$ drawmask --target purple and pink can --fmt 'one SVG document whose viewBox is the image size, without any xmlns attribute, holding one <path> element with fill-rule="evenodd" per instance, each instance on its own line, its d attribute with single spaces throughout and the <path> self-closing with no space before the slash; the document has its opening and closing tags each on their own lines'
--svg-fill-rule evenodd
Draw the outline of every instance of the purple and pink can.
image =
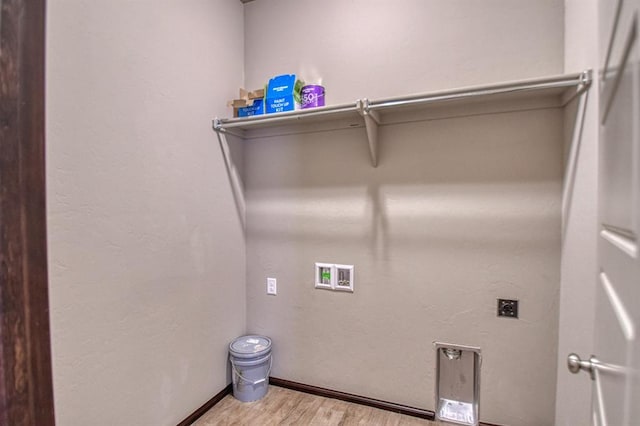
<svg viewBox="0 0 640 426">
<path fill-rule="evenodd" d="M 307 85 L 301 88 L 301 107 L 302 109 L 318 107 L 325 106 L 325 90 L 323 86 L 319 85 Z"/>
</svg>

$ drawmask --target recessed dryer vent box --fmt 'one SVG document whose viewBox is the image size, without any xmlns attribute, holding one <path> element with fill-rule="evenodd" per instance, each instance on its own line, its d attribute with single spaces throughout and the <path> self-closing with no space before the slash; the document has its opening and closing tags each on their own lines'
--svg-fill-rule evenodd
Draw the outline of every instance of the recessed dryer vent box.
<svg viewBox="0 0 640 426">
<path fill-rule="evenodd" d="M 481 358 L 480 353 L 480 348 L 438 342 L 434 342 L 436 353 L 436 410 L 435 417 L 436 421 L 442 421 L 460 425 L 479 426 L 479 403 Z"/>
</svg>

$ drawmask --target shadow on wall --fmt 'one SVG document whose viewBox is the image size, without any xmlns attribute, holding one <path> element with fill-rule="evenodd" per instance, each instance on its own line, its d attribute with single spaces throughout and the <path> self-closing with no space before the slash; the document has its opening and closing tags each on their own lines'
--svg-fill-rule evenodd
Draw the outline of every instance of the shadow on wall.
<svg viewBox="0 0 640 426">
<path fill-rule="evenodd" d="M 563 181 L 562 212 L 562 224 L 563 241 L 565 240 L 566 226 L 567 221 L 571 213 L 573 192 L 574 192 L 575 179 L 580 156 L 580 150 L 589 95 L 589 90 L 584 95 L 580 96 L 567 106 L 567 112 L 566 117 L 568 126 L 566 130 L 570 136 L 565 138 L 570 143 L 568 153 L 565 148 L 565 172 Z"/>
<path fill-rule="evenodd" d="M 237 215 L 239 221 L 242 225 L 242 232 L 245 233 L 246 229 L 246 203 L 244 193 L 244 186 L 242 178 L 243 160 L 243 156 L 242 141 L 235 138 L 228 138 L 223 134 L 215 131 L 219 145 L 221 154 L 223 158 L 227 175 L 231 188 Z"/>
<path fill-rule="evenodd" d="M 376 169 L 370 165 L 366 137 L 361 129 L 265 138 L 247 141 L 245 148 L 246 166 L 247 232 L 254 238 L 283 242 L 295 240 L 299 243 L 337 244 L 351 248 L 366 248 L 376 258 L 387 258 L 392 248 L 428 250 L 430 245 L 473 250 L 488 248 L 509 250 L 542 249 L 558 234 L 559 198 L 562 169 L 562 118 L 557 110 L 540 110 L 386 126 L 381 128 L 380 164 Z"/>
</svg>

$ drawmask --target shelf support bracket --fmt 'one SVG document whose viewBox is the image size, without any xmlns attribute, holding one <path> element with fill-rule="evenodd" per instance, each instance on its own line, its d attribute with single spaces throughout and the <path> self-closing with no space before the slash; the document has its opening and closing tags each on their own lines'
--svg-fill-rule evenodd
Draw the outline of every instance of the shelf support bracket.
<svg viewBox="0 0 640 426">
<path fill-rule="evenodd" d="M 370 154 L 373 167 L 377 167 L 378 163 L 378 127 L 380 123 L 380 118 L 378 114 L 370 109 L 369 100 L 366 98 L 358 100 L 358 112 L 363 117 L 365 124 L 369 147 Z"/>
<path fill-rule="evenodd" d="M 587 69 L 582 72 L 580 76 L 580 85 L 585 87 L 590 85 L 593 79 L 593 72 L 591 69 Z"/>
<path fill-rule="evenodd" d="M 222 126 L 221 121 L 217 116 L 212 122 L 212 126 L 213 130 L 217 133 L 221 131 L 222 131 Z"/>
<path fill-rule="evenodd" d="M 564 107 L 578 97 L 582 95 L 589 90 L 592 84 L 593 80 L 593 72 L 590 68 L 580 73 L 579 77 L 579 82 L 576 86 L 576 90 L 572 93 L 568 90 L 562 98 L 562 102 L 561 106 Z"/>
</svg>

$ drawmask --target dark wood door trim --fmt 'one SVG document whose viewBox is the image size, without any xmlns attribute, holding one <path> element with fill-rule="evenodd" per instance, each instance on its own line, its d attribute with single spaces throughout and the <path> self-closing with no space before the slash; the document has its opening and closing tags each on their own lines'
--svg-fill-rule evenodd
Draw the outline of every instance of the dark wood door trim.
<svg viewBox="0 0 640 426">
<path fill-rule="evenodd" d="M 44 103 L 45 27 L 45 0 L 0 0 L 0 425 L 54 426 L 54 418 L 49 319 L 47 265 L 45 189 Z"/>
</svg>

